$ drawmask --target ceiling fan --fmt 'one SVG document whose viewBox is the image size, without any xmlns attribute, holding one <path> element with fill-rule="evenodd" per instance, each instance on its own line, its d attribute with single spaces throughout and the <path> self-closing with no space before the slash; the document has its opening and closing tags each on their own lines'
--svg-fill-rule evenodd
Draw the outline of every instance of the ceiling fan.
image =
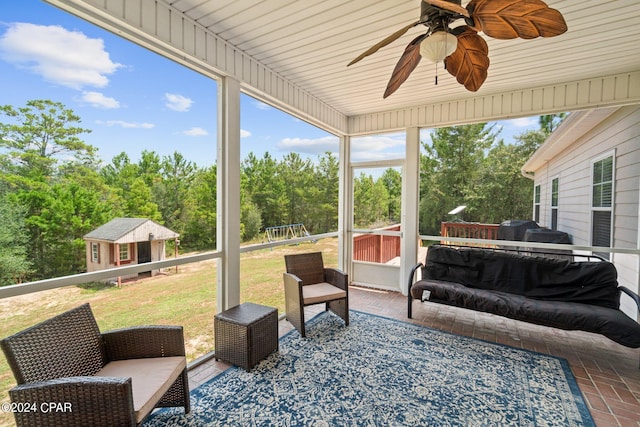
<svg viewBox="0 0 640 427">
<path fill-rule="evenodd" d="M 465 7 L 461 6 L 461 0 L 422 0 L 420 19 L 402 28 L 371 47 L 348 64 L 349 66 L 370 55 L 404 35 L 408 30 L 420 24 L 424 25 L 428 28 L 427 32 L 415 38 L 408 44 L 393 71 L 383 97 L 387 97 L 393 93 L 402 85 L 417 66 L 423 56 L 436 63 L 443 61 L 448 72 L 470 91 L 476 92 L 487 78 L 487 71 L 489 66 L 488 47 L 486 41 L 477 33 L 482 32 L 489 37 L 500 39 L 551 37 L 559 35 L 567 31 L 567 25 L 561 13 L 557 10 L 549 7 L 542 0 L 471 0 Z M 464 19 L 465 26 L 449 27 L 453 22 Z"/>
</svg>

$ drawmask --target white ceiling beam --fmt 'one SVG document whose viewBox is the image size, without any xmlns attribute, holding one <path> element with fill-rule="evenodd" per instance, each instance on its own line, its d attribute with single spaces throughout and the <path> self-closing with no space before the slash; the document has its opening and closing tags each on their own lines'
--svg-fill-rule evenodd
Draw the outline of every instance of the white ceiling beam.
<svg viewBox="0 0 640 427">
<path fill-rule="evenodd" d="M 516 91 L 494 94 L 464 99 L 355 116 L 349 118 L 349 135 L 358 135 L 396 131 L 410 127 L 433 128 L 460 124 L 484 122 L 505 119 L 606 107 L 636 104 L 640 103 L 640 71 L 584 80 Z"/>
</svg>

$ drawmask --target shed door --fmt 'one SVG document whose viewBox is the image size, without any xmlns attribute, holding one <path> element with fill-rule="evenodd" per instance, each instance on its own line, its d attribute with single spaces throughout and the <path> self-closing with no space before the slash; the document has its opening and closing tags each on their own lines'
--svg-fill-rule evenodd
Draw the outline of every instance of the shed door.
<svg viewBox="0 0 640 427">
<path fill-rule="evenodd" d="M 137 242 L 138 264 L 151 262 L 151 242 L 147 241 Z"/>
</svg>

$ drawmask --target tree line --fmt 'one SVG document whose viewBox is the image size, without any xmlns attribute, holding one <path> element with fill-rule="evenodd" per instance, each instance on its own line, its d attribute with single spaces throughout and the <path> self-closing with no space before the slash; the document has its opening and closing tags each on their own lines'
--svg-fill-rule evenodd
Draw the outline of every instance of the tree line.
<svg viewBox="0 0 640 427">
<path fill-rule="evenodd" d="M 86 272 L 84 235 L 116 217 L 142 217 L 151 219 L 179 233 L 182 251 L 214 249 L 216 244 L 216 166 L 200 167 L 186 159 L 177 151 L 166 157 L 145 149 L 136 163 L 123 151 L 105 165 L 97 155 L 97 148 L 85 143 L 80 136 L 92 130 L 80 127 L 81 118 L 61 103 L 48 100 L 31 100 L 22 107 L 0 106 L 0 211 L 0 285 Z M 493 222 L 512 217 L 530 217 L 532 183 L 519 175 L 519 167 L 551 131 L 544 129 L 541 119 L 541 130 L 519 136 L 514 144 L 504 144 L 486 124 L 437 129 L 432 132 L 432 144 L 423 143 L 425 154 L 421 154 L 420 232 L 429 234 L 438 232 L 440 222 L 452 205 L 466 203 L 468 220 Z M 315 162 L 292 152 L 277 160 L 267 152 L 260 157 L 251 152 L 241 163 L 241 235 L 244 242 L 261 239 L 265 227 L 302 222 L 312 235 L 335 230 L 338 223 L 338 159 L 329 152 L 319 156 Z M 401 173 L 388 168 L 379 178 L 362 173 L 354 179 L 354 218 L 357 228 L 400 222 Z M 505 195 L 501 201 L 497 199 L 496 192 Z M 556 124 L 558 117 L 545 119 Z"/>
</svg>

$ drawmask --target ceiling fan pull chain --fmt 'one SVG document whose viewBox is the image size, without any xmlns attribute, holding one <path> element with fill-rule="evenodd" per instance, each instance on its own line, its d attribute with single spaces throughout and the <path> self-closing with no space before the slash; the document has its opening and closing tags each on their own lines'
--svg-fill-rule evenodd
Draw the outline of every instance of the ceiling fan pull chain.
<svg viewBox="0 0 640 427">
<path fill-rule="evenodd" d="M 436 61 L 435 66 L 435 85 L 439 84 L 438 83 L 438 74 L 437 76 L 438 70 L 438 66 L 437 68 L 438 63 Z"/>
</svg>

